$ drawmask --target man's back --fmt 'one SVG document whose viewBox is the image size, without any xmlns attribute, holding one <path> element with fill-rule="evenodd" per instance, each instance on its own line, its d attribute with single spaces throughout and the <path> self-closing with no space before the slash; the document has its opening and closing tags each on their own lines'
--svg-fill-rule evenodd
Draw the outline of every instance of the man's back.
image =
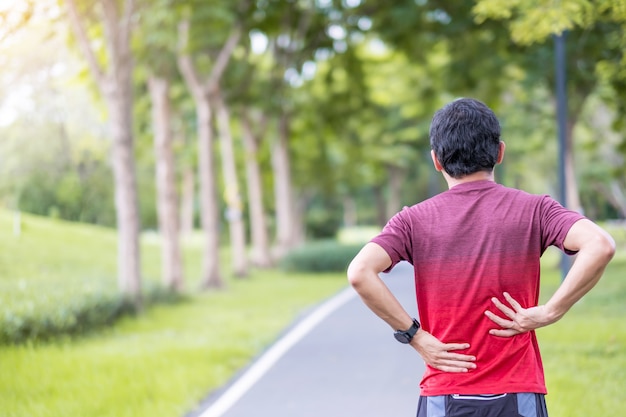
<svg viewBox="0 0 626 417">
<path fill-rule="evenodd" d="M 418 307 L 423 328 L 442 341 L 448 343 L 467 341 L 471 347 L 465 351 L 457 352 L 476 356 L 476 368 L 464 374 L 449 374 L 429 367 L 422 382 L 422 395 L 528 392 L 546 393 L 539 352 L 534 331 L 514 338 L 498 338 L 487 333 L 495 325 L 483 313 L 491 307 L 491 298 L 500 296 L 504 292 L 508 292 L 524 306 L 537 306 L 539 291 L 540 256 L 549 245 L 561 246 L 568 230 L 581 216 L 565 210 L 548 197 L 535 196 L 499 185 L 491 181 L 474 181 L 457 185 L 444 193 L 404 210 L 391 220 L 381 235 L 372 240 L 389 252 L 393 262 L 407 260 L 414 264 Z"/>
<path fill-rule="evenodd" d="M 418 405 L 418 416 L 516 415 L 547 417 L 544 395 L 546 391 L 540 357 L 534 330 L 556 322 L 597 283 L 615 252 L 615 243 L 609 235 L 594 223 L 575 212 L 566 210 L 548 196 L 534 196 L 495 184 L 494 167 L 503 161 L 506 145 L 501 140 L 500 124 L 492 110 L 482 102 L 469 98 L 461 98 L 445 105 L 434 114 L 429 131 L 432 161 L 435 169 L 443 175 L 449 190 L 399 213 L 391 219 L 381 234 L 365 245 L 349 265 L 347 273 L 349 281 L 366 305 L 392 328 L 396 339 L 414 348 L 427 364 Z M 577 255 L 563 282 L 545 304 L 538 305 L 540 256 L 550 244 Z M 391 269 L 399 260 L 407 260 L 414 264 L 418 305 L 422 324 L 410 316 L 381 280 L 378 273 Z"/>
</svg>

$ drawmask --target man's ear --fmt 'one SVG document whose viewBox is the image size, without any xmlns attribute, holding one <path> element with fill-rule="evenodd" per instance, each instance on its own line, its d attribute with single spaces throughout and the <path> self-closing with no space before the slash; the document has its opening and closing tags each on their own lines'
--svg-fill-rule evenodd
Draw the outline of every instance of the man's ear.
<svg viewBox="0 0 626 417">
<path fill-rule="evenodd" d="M 500 164 L 503 160 L 506 146 L 504 142 L 502 141 L 500 141 L 499 146 L 499 151 L 497 160 L 497 164 Z"/>
<path fill-rule="evenodd" d="M 442 166 L 438 160 L 434 152 L 434 150 L 431 150 L 431 156 L 435 169 L 439 172 L 443 171 L 443 167 Z"/>
</svg>

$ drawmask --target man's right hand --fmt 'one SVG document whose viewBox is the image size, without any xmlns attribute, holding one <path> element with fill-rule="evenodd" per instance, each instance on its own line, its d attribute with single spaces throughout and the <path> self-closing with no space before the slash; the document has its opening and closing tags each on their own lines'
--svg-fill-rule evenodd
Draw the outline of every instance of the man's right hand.
<svg viewBox="0 0 626 417">
<path fill-rule="evenodd" d="M 470 355 L 455 353 L 452 351 L 467 349 L 471 346 L 467 343 L 444 343 L 423 329 L 420 329 L 411 340 L 411 344 L 424 360 L 426 364 L 434 368 L 445 372 L 462 373 L 476 368 L 475 357 Z"/>
</svg>

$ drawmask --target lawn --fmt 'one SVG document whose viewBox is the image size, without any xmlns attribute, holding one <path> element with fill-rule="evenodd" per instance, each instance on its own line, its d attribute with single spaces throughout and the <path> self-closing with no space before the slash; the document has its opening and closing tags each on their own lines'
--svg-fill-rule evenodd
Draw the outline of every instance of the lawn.
<svg viewBox="0 0 626 417">
<path fill-rule="evenodd" d="M 544 362 L 549 393 L 547 397 L 548 408 L 551 417 L 580 417 L 618 415 L 623 415 L 626 408 L 626 396 L 623 391 L 626 386 L 626 305 L 626 248 L 622 240 L 617 254 L 597 286 L 569 311 L 562 320 L 553 325 L 538 331 L 538 336 Z M 544 300 L 552 293 L 560 281 L 560 274 L 552 268 L 544 268 L 542 294 Z"/>
<path fill-rule="evenodd" d="M 185 245 L 188 296 L 183 302 L 154 306 L 138 317 L 127 317 L 110 328 L 98 331 L 84 337 L 36 345 L 0 346 L 0 413 L 1 417 L 96 416 L 181 416 L 193 409 L 204 396 L 224 383 L 264 349 L 295 319 L 316 304 L 334 294 L 347 284 L 343 274 L 288 274 L 277 271 L 254 272 L 247 280 L 227 279 L 227 289 L 199 294 L 197 273 L 200 269 L 199 247 L 196 241 Z M 20 237 L 12 236 L 11 214 L 0 211 L 0 305 L 3 309 L 11 307 L 45 309 L 104 287 L 113 292 L 116 284 L 114 277 L 115 239 L 110 230 L 25 216 Z M 144 239 L 143 263 L 147 283 L 158 280 L 158 251 L 153 238 Z"/>
<path fill-rule="evenodd" d="M 256 275 L 247 282 L 230 282 L 228 290 L 194 296 L 185 303 L 150 308 L 142 317 L 125 319 L 107 331 L 81 339 L 37 346 L 0 347 L 0 414 L 4 417 L 88 416 L 181 416 L 192 409 L 207 393 L 223 384 L 275 339 L 279 333 L 310 306 L 336 292 L 345 283 L 336 276 L 290 276 L 274 273 Z"/>
</svg>

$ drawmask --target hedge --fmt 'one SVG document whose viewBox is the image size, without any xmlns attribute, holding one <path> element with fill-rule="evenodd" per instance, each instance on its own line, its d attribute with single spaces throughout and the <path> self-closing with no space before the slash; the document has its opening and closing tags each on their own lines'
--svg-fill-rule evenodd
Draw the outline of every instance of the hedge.
<svg viewBox="0 0 626 417">
<path fill-rule="evenodd" d="M 280 263 L 281 269 L 288 271 L 315 272 L 341 272 L 346 270 L 349 263 L 360 250 L 363 245 L 348 245 L 342 244 L 336 241 L 317 241 L 305 244 L 293 250 L 283 257 Z"/>
<path fill-rule="evenodd" d="M 137 314 L 137 308 L 133 302 L 119 293 L 109 292 L 99 292 L 81 296 L 58 303 L 54 306 L 46 305 L 27 306 L 23 308 L 5 308 L 0 317 L 0 344 L 17 344 L 48 341 L 56 338 L 81 335 L 111 324 L 122 317 Z M 154 286 L 147 289 L 144 293 L 143 300 L 144 306 L 156 303 L 174 302 L 181 300 L 182 296 L 169 292 L 162 288 Z"/>
</svg>

